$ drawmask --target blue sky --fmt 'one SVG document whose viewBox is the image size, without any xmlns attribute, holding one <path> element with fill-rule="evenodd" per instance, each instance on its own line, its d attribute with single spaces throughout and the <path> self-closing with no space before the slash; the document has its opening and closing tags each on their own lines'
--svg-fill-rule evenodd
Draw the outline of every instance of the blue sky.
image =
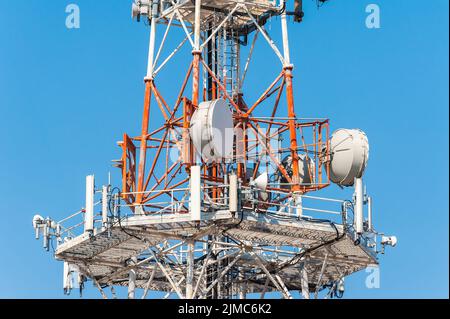
<svg viewBox="0 0 450 319">
<path fill-rule="evenodd" d="M 381 231 L 398 236 L 399 244 L 381 257 L 381 289 L 365 288 L 366 273 L 362 272 L 348 278 L 346 298 L 448 298 L 448 219 L 449 213 L 448 180 L 448 84 L 448 0 L 423 1 L 409 0 L 332 1 L 319 10 L 308 0 L 305 4 L 306 17 L 303 24 L 290 24 L 291 54 L 295 69 L 295 87 L 297 114 L 302 117 L 326 117 L 331 119 L 332 128 L 359 127 L 367 133 L 371 147 L 370 161 L 365 180 L 374 199 L 375 226 Z M 130 20 L 130 0 L 100 1 L 84 0 L 28 0 L 22 1 L 0 0 L 0 133 L 3 146 L 0 161 L 0 189 L 3 221 L 0 227 L 1 264 L 0 298 L 62 298 L 62 265 L 41 249 L 41 242 L 35 241 L 30 221 L 35 213 L 60 219 L 82 207 L 84 199 L 84 176 L 93 173 L 104 183 L 109 170 L 117 183 L 118 177 L 109 160 L 120 158 L 120 150 L 115 144 L 125 131 L 133 135 L 139 132 L 143 95 L 143 78 L 146 68 L 148 28 Z M 374 2 L 381 7 L 381 29 L 370 30 L 365 27 L 365 6 Z M 67 30 L 65 8 L 70 3 L 77 3 L 81 10 L 81 29 Z M 180 75 L 181 59 L 168 66 L 174 75 L 160 78 L 159 88 L 170 93 L 173 77 Z M 255 58 L 256 62 L 277 61 L 262 46 Z M 246 80 L 253 84 L 261 81 L 261 73 L 255 72 Z M 85 297 L 99 297 L 89 282 Z M 336 187 L 331 187 L 328 194 L 344 197 L 352 193 L 340 194 Z M 278 67 L 275 63 L 265 63 L 267 72 L 275 72 Z M 249 97 L 256 96 L 258 91 L 247 91 Z M 278 19 L 271 26 L 277 31 Z"/>
</svg>

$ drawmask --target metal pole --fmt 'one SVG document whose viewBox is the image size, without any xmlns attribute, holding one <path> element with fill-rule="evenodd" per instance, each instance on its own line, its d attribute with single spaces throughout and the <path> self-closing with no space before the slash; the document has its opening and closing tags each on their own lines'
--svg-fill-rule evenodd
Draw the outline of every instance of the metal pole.
<svg viewBox="0 0 450 319">
<path fill-rule="evenodd" d="M 44 225 L 43 226 L 43 248 L 47 250 L 48 252 L 49 248 L 49 231 L 48 220 L 46 220 Z"/>
<path fill-rule="evenodd" d="M 309 290 L 309 284 L 308 275 L 305 262 L 303 262 L 300 272 L 301 272 L 301 279 L 302 295 L 304 299 L 310 299 Z"/>
<path fill-rule="evenodd" d="M 147 71 L 146 80 L 153 80 L 154 62 L 155 40 L 156 32 L 156 20 L 158 13 L 158 1 L 153 0 L 155 1 L 152 2 L 151 23 L 150 33 L 149 50 L 148 60 Z"/>
<path fill-rule="evenodd" d="M 276 273 L 275 277 L 278 281 L 283 291 L 286 298 L 289 299 L 293 299 L 293 298 L 291 294 L 284 283 L 280 276 L 277 274 Z"/>
<path fill-rule="evenodd" d="M 236 213 L 238 209 L 238 182 L 237 175 L 233 174 L 229 176 L 229 209 L 231 213 Z"/>
<path fill-rule="evenodd" d="M 367 199 L 368 213 L 368 230 L 371 231 L 373 230 L 373 226 L 372 209 L 372 197 L 369 196 Z"/>
<path fill-rule="evenodd" d="M 254 257 L 256 262 L 261 269 L 272 282 L 275 286 L 283 295 L 285 299 L 292 299 L 288 291 L 286 294 L 286 290 L 288 290 L 283 288 L 284 284 L 282 285 L 277 281 L 267 269 L 264 265 L 260 256 L 254 252 L 253 251 L 249 253 Z"/>
<path fill-rule="evenodd" d="M 101 286 L 98 282 L 94 277 L 91 277 L 93 282 L 94 282 L 94 284 L 97 288 L 101 294 L 103 299 L 108 299 L 107 295 L 106 294 Z"/>
<path fill-rule="evenodd" d="M 201 221 L 201 166 L 191 166 L 190 189 L 190 208 L 191 220 L 196 221 Z"/>
<path fill-rule="evenodd" d="M 286 92 L 288 111 L 288 115 L 289 119 L 288 124 L 290 135 L 290 145 L 292 161 L 292 183 L 293 181 L 292 190 L 295 192 L 300 190 L 299 181 L 299 163 L 298 165 L 299 158 L 297 152 L 297 147 L 296 116 L 295 112 L 293 95 L 292 72 L 293 67 L 290 63 L 289 41 L 286 17 L 286 13 L 284 11 L 281 17 L 282 38 L 283 40 L 284 58 L 284 72 L 286 87 Z"/>
<path fill-rule="evenodd" d="M 63 267 L 63 286 L 64 292 L 68 294 L 72 289 L 72 276 L 70 270 L 70 266 L 68 262 L 64 262 Z"/>
<path fill-rule="evenodd" d="M 287 22 L 286 11 L 283 11 L 282 15 L 281 16 L 282 32 L 283 46 L 284 54 L 284 58 L 285 66 L 291 65 L 290 64 L 290 54 L 289 43 L 287 27 Z"/>
<path fill-rule="evenodd" d="M 357 234 L 362 234 L 363 232 L 363 208 L 364 200 L 363 183 L 362 178 L 355 178 L 354 189 L 355 187 L 355 201 L 354 222 L 354 228 Z"/>
<path fill-rule="evenodd" d="M 156 271 L 156 269 L 157 265 L 155 265 L 152 271 L 149 279 L 144 290 L 144 292 L 141 299 L 145 299 L 147 295 L 150 288 L 150 286 L 154 278 Z"/>
<path fill-rule="evenodd" d="M 192 104 L 198 107 L 199 101 L 199 64 L 201 56 L 200 42 L 201 18 L 201 0 L 195 0 L 195 11 L 194 34 L 194 47 L 192 52 L 194 57 L 193 58 L 193 71 Z"/>
<path fill-rule="evenodd" d="M 164 274 L 171 285 L 174 291 L 176 292 L 180 299 L 185 299 L 185 298 L 182 293 L 182 292 L 179 288 L 179 286 L 175 283 L 167 270 L 164 266 L 159 260 L 156 256 L 154 252 L 151 249 L 150 251 L 151 255 L 152 255 L 156 262 L 158 266 L 163 273 Z"/>
<path fill-rule="evenodd" d="M 243 272 L 243 271 L 242 267 L 239 267 L 239 277 L 240 281 L 239 288 L 239 299 L 244 300 L 242 299 L 246 299 L 246 295 L 245 278 Z"/>
<path fill-rule="evenodd" d="M 84 232 L 93 232 L 94 226 L 94 175 L 90 175 L 86 177 L 86 194 L 85 215 Z"/>
<path fill-rule="evenodd" d="M 296 209 L 296 216 L 299 218 L 301 218 L 303 214 L 302 205 L 302 198 L 299 194 L 295 194 L 294 197 L 294 202 Z"/>
<path fill-rule="evenodd" d="M 142 193 L 144 190 L 145 167 L 147 146 L 147 136 L 148 132 L 150 111 L 151 91 L 153 80 L 153 71 L 155 43 L 156 29 L 157 5 L 157 1 L 154 1 L 152 5 L 152 15 L 150 32 L 149 49 L 148 57 L 147 74 L 144 80 L 145 84 L 144 110 L 143 114 L 141 138 L 138 172 L 138 177 L 136 202 L 141 204 L 144 194 Z"/>
<path fill-rule="evenodd" d="M 193 241 L 189 241 L 187 246 L 188 246 L 187 257 L 187 261 L 186 282 L 186 299 L 192 299 L 193 297 L 193 288 L 194 266 L 194 254 L 195 242 Z"/>
<path fill-rule="evenodd" d="M 194 50 L 199 51 L 200 49 L 200 33 L 201 27 L 200 29 L 201 9 L 201 0 L 195 0 L 195 15 L 194 34 Z"/>
<path fill-rule="evenodd" d="M 234 90 L 237 95 L 241 94 L 240 75 L 240 45 L 239 41 L 235 41 L 235 56 L 236 60 L 234 61 L 235 63 L 235 72 L 234 78 L 236 82 L 234 85 Z"/>
<path fill-rule="evenodd" d="M 260 299 L 264 299 L 265 297 L 266 291 L 267 293 L 268 286 L 270 282 L 270 278 L 268 277 L 267 276 L 264 286 L 262 293 L 261 291 Z"/>
<path fill-rule="evenodd" d="M 103 186 L 102 189 L 102 230 L 106 230 L 108 221 L 108 186 Z"/>
<path fill-rule="evenodd" d="M 320 289 L 321 283 L 325 269 L 326 269 L 328 257 L 328 253 L 326 253 L 321 269 L 321 272 L 320 272 L 318 281 L 316 285 L 316 289 L 314 294 L 314 298 L 316 299 L 318 298 L 318 294 Z"/>
<path fill-rule="evenodd" d="M 129 275 L 128 294 L 128 299 L 135 299 L 136 278 L 136 271 L 134 268 L 129 271 Z M 132 265 L 136 265 L 137 261 L 137 259 L 136 257 L 132 257 L 130 261 L 131 266 Z"/>
<path fill-rule="evenodd" d="M 201 283 L 204 282 L 204 276 L 205 272 L 209 263 L 209 261 L 212 255 L 213 254 L 209 253 L 208 254 L 205 260 L 199 275 L 198 276 L 197 282 L 194 289 L 192 296 L 192 298 L 195 298 L 196 295 Z"/>
</svg>

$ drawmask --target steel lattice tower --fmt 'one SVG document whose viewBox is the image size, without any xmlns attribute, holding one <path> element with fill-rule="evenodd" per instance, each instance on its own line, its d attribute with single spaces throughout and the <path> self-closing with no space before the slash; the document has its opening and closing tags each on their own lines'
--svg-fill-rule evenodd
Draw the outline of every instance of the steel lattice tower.
<svg viewBox="0 0 450 319">
<path fill-rule="evenodd" d="M 378 234 L 372 226 L 371 198 L 363 191 L 362 176 L 368 156 L 368 142 L 362 131 L 349 130 L 339 143 L 333 144 L 328 119 L 301 119 L 294 105 L 293 71 L 289 47 L 288 16 L 293 14 L 295 22 L 302 19 L 301 1 L 295 1 L 294 11 L 289 11 L 286 1 L 196 0 L 140 0 L 133 3 L 133 17 L 148 20 L 150 35 L 141 134 L 136 136 L 125 134 L 120 142 L 123 157 L 115 163 L 122 173 L 122 182 L 119 188 L 108 185 L 96 188 L 93 176 L 87 176 L 85 208 L 59 222 L 37 216 L 33 221 L 37 236 L 43 235 L 45 248 L 53 237 L 59 242 L 54 257 L 64 261 L 64 288 L 68 292 L 77 284 L 91 279 L 106 299 L 109 286 L 114 297 L 114 286 L 128 286 L 128 298 L 135 298 L 137 288 L 143 289 L 143 299 L 152 290 L 163 291 L 181 298 L 245 298 L 248 294 L 278 292 L 285 298 L 292 298 L 292 291 L 300 291 L 305 299 L 329 288 L 327 297 L 340 296 L 343 291 L 343 281 L 346 276 L 372 265 L 378 265 Z M 311 193 L 327 188 L 337 177 L 337 149 L 343 142 L 361 152 L 359 168 L 354 160 L 347 176 L 337 183 L 343 186 L 355 186 L 355 197 L 347 201 L 315 196 Z M 261 41 L 279 60 L 279 72 L 271 77 L 265 65 L 252 65 L 252 59 Z M 244 82 L 251 67 L 259 71 L 262 83 L 269 82 L 253 102 L 246 93 L 256 86 Z M 172 94 L 164 95 L 158 87 L 158 78 L 169 75 L 173 80 Z M 163 73 L 175 56 L 185 61 L 184 69 L 174 74 Z M 183 40 L 163 58 L 166 47 L 174 32 L 183 33 Z M 271 20 L 281 25 L 280 41 L 274 41 L 266 25 Z M 395 237 L 382 237 L 381 246 L 395 245 Z M 198 126 L 210 133 L 196 135 Z M 213 129 L 229 137 L 222 140 Z M 185 47 L 192 47 L 187 56 L 183 51 Z M 74 221 L 80 216 L 84 216 L 81 224 Z M 364 207 L 368 218 L 364 221 Z"/>
</svg>

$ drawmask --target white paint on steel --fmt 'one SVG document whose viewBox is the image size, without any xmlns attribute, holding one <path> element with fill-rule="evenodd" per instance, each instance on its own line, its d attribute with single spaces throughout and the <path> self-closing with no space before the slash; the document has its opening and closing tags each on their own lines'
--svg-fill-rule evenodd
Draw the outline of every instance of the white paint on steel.
<svg viewBox="0 0 450 319">
<path fill-rule="evenodd" d="M 189 241 L 188 244 L 187 258 L 186 263 L 187 261 L 186 280 L 186 299 L 192 299 L 193 297 L 193 290 L 194 272 L 195 262 L 194 255 L 195 245 L 194 241 Z"/>
<path fill-rule="evenodd" d="M 201 24 L 200 26 L 201 18 L 201 0 L 195 0 L 195 14 L 194 33 L 194 50 L 199 51 L 200 49 L 200 38 Z"/>
<path fill-rule="evenodd" d="M 260 25 L 256 20 L 250 11 L 245 5 L 244 7 L 247 13 L 254 25 L 255 25 L 274 52 L 277 55 L 281 62 L 283 66 L 286 65 L 284 57 L 282 55 L 277 47 L 274 42 L 267 33 Z"/>
<path fill-rule="evenodd" d="M 129 277 L 128 282 L 129 280 L 128 287 L 128 299 L 135 299 L 136 279 L 137 275 L 135 267 L 129 270 Z M 137 262 L 137 258 L 136 257 L 132 257 L 129 262 L 131 266 L 135 266 Z"/>
<path fill-rule="evenodd" d="M 354 186 L 355 188 L 355 195 L 354 193 L 355 199 L 354 221 L 354 227 L 357 234 L 362 234 L 363 232 L 363 206 L 364 202 L 363 195 L 363 183 L 361 178 L 355 178 Z"/>
<path fill-rule="evenodd" d="M 358 129 L 339 129 L 333 133 L 330 142 L 331 152 L 330 179 L 335 183 L 344 186 L 352 186 L 355 178 L 359 178 L 362 177 L 368 161 L 369 155 L 369 145 L 367 137 L 365 133 Z"/>
<path fill-rule="evenodd" d="M 152 15 L 150 31 L 150 37 L 149 46 L 148 59 L 147 72 L 146 79 L 153 79 L 154 63 L 155 40 L 156 32 L 156 24 L 157 8 L 157 4 L 153 4 L 152 11 Z"/>
<path fill-rule="evenodd" d="M 229 193 L 229 208 L 230 212 L 234 213 L 237 212 L 238 208 L 238 182 L 237 175 L 233 174 L 229 177 L 230 182 Z"/>
<path fill-rule="evenodd" d="M 309 282 L 308 273 L 306 268 L 306 264 L 304 261 L 301 266 L 300 272 L 301 274 L 301 288 L 302 288 L 301 292 L 304 299 L 310 299 L 309 288 Z"/>
<path fill-rule="evenodd" d="M 65 261 L 63 265 L 63 288 L 66 293 L 67 293 L 73 288 L 72 281 L 72 277 L 71 275 L 69 263 Z"/>
<path fill-rule="evenodd" d="M 164 34 L 164 35 L 159 46 L 159 48 L 154 59 L 153 66 L 153 68 L 155 68 L 162 51 L 164 47 L 167 37 L 168 34 L 171 28 L 175 15 L 172 15 L 170 18 L 165 31 Z"/>
<path fill-rule="evenodd" d="M 108 186 L 103 186 L 102 189 L 102 229 L 105 230 L 108 222 Z"/>
<path fill-rule="evenodd" d="M 372 209 L 372 197 L 369 196 L 367 199 L 368 213 L 368 231 L 372 231 L 373 229 Z"/>
<path fill-rule="evenodd" d="M 191 220 L 196 221 L 201 221 L 201 170 L 200 166 L 193 166 L 191 167 L 190 190 L 190 208 Z"/>
<path fill-rule="evenodd" d="M 94 228 L 94 175 L 88 175 L 86 178 L 86 195 L 85 212 L 84 231 L 87 232 L 92 232 Z"/>
<path fill-rule="evenodd" d="M 32 224 L 34 229 L 35 229 L 35 238 L 38 239 L 39 239 L 39 234 L 43 224 L 45 220 L 44 219 L 42 216 L 37 214 L 33 218 Z"/>
<path fill-rule="evenodd" d="M 287 22 L 286 11 L 282 11 L 284 12 L 281 14 L 282 38 L 283 42 L 284 58 L 284 66 L 286 67 L 290 65 L 290 55 L 289 42 L 288 33 Z"/>
<path fill-rule="evenodd" d="M 202 157 L 205 162 L 220 161 L 225 158 L 231 158 L 233 150 L 233 121 L 232 114 L 225 100 L 219 99 L 211 101 L 202 102 L 194 113 L 191 122 L 190 135 L 197 152 Z"/>
<path fill-rule="evenodd" d="M 296 194 L 293 195 L 294 201 L 294 202 L 296 209 L 296 216 L 300 218 L 301 216 L 302 218 L 303 212 L 302 197 L 300 195 Z"/>
</svg>

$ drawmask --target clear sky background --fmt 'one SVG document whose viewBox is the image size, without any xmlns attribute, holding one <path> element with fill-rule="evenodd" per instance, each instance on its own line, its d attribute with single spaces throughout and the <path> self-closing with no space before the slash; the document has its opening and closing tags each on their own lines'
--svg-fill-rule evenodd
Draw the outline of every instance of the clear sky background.
<svg viewBox="0 0 450 319">
<path fill-rule="evenodd" d="M 376 229 L 398 236 L 398 246 L 381 257 L 381 288 L 368 290 L 365 286 L 366 273 L 361 272 L 348 277 L 346 298 L 448 298 L 449 249 L 448 144 L 448 84 L 448 0 L 333 0 L 318 11 L 312 1 L 305 0 L 306 17 L 303 25 L 291 24 L 291 54 L 295 69 L 295 87 L 297 114 L 302 117 L 326 117 L 331 119 L 332 129 L 359 127 L 367 133 L 371 147 L 370 161 L 365 180 L 374 199 L 374 216 Z M 98 182 L 105 182 L 108 171 L 114 171 L 109 161 L 121 157 L 115 142 L 125 133 L 138 134 L 140 127 L 147 48 L 148 30 L 144 25 L 133 22 L 130 17 L 131 0 L 26 0 L 22 1 L 0 0 L 0 134 L 2 143 L 0 161 L 0 190 L 2 222 L 0 226 L 0 298 L 62 298 L 62 264 L 41 248 L 41 241 L 35 241 L 31 221 L 35 213 L 60 219 L 84 206 L 85 176 L 95 172 Z M 366 5 L 376 3 L 381 7 L 381 29 L 370 30 L 365 27 Z M 79 4 L 81 11 L 81 29 L 67 30 L 65 8 L 70 3 Z M 261 47 L 255 59 L 266 66 L 265 73 L 279 69 L 271 53 Z M 168 68 L 178 80 L 184 67 L 180 59 Z M 174 79 L 167 76 L 160 79 L 159 87 L 169 93 Z M 85 297 L 100 297 L 89 281 Z M 261 81 L 261 73 L 255 72 L 248 79 L 249 83 Z M 335 186 L 328 194 L 342 197 Z M 273 20 L 273 29 L 278 28 L 279 20 Z M 248 96 L 258 94 L 250 90 Z M 114 178 L 118 185 L 118 174 Z"/>
</svg>

